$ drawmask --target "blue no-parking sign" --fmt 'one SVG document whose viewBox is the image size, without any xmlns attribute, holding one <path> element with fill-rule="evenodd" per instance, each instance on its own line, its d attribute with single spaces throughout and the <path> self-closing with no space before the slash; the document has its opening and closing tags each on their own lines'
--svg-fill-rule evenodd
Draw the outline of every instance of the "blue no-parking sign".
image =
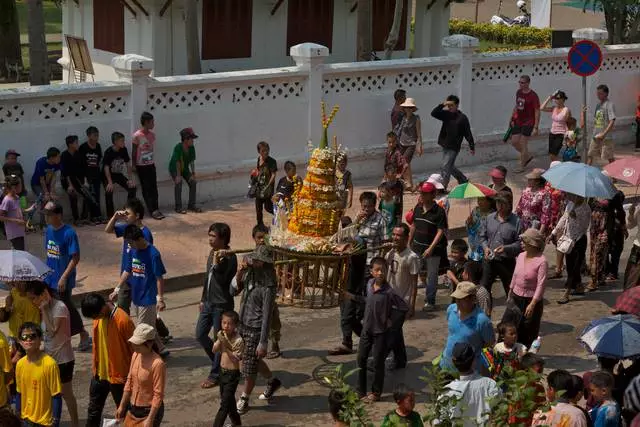
<svg viewBox="0 0 640 427">
<path fill-rule="evenodd" d="M 601 66 L 603 59 L 602 52 L 598 44 L 588 40 L 582 40 L 577 42 L 571 47 L 567 58 L 569 67 L 572 72 L 583 77 L 589 76 L 595 73 Z"/>
</svg>

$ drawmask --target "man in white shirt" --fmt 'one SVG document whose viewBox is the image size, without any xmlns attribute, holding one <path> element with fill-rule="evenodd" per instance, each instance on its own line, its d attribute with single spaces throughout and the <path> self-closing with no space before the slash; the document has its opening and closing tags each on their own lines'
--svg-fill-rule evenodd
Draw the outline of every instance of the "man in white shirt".
<svg viewBox="0 0 640 427">
<path fill-rule="evenodd" d="M 459 342 L 454 347 L 452 354 L 453 363 L 460 374 L 460 378 L 449 383 L 445 388 L 449 390 L 444 396 L 458 398 L 457 403 L 451 409 L 450 419 L 462 420 L 464 427 L 479 426 L 486 426 L 491 409 L 490 401 L 501 393 L 494 379 L 478 375 L 474 370 L 475 352 L 469 343 Z"/>
</svg>

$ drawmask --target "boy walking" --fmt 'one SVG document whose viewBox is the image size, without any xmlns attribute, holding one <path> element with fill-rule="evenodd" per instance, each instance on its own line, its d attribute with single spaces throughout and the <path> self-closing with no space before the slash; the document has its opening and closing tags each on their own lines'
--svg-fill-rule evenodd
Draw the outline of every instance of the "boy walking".
<svg viewBox="0 0 640 427">
<path fill-rule="evenodd" d="M 113 198 L 114 184 L 117 184 L 128 192 L 128 199 L 136 198 L 136 185 L 132 175 L 132 169 L 128 152 L 125 146 L 125 138 L 123 134 L 119 132 L 113 132 L 111 138 L 112 142 L 112 146 L 105 150 L 103 162 L 106 210 L 109 217 L 112 217 L 114 213 L 114 207 Z"/>
<path fill-rule="evenodd" d="M 90 193 L 93 198 L 94 204 L 90 206 L 91 209 L 89 213 L 91 222 L 96 223 L 100 223 L 103 221 L 100 207 L 101 187 L 101 178 L 102 172 L 100 167 L 103 155 L 102 149 L 99 143 L 99 132 L 96 127 L 91 126 L 86 129 L 87 141 L 82 144 L 79 149 L 85 177 L 88 185 Z"/>
<path fill-rule="evenodd" d="M 614 142 L 610 135 L 614 127 L 616 118 L 614 104 L 608 99 L 609 93 L 609 89 L 607 85 L 602 84 L 597 87 L 597 97 L 599 101 L 595 108 L 594 121 L 593 137 L 588 150 L 587 164 L 592 165 L 594 158 L 599 156 L 610 163 L 615 160 L 614 151 Z"/>
<path fill-rule="evenodd" d="M 165 216 L 158 210 L 158 195 L 156 171 L 154 160 L 154 151 L 156 138 L 155 134 L 152 130 L 154 127 L 154 116 L 147 112 L 143 112 L 140 119 L 141 127 L 133 134 L 132 147 L 133 166 L 137 172 L 141 185 L 143 198 L 147 208 L 152 217 L 157 220 L 161 220 Z"/>
<path fill-rule="evenodd" d="M 619 405 L 612 397 L 612 392 L 615 381 L 613 376 L 610 372 L 604 371 L 597 371 L 591 377 L 589 386 L 591 395 L 596 404 L 589 413 L 593 422 L 594 427 L 617 427 L 621 426 L 621 411 Z"/>
<path fill-rule="evenodd" d="M 389 132 L 387 135 L 387 150 L 385 153 L 385 161 L 384 165 L 385 179 L 388 179 L 387 173 L 387 169 L 388 165 L 393 165 L 395 168 L 395 176 L 399 179 L 403 176 L 409 165 L 406 160 L 399 148 L 397 144 L 397 135 L 393 132 Z"/>
<path fill-rule="evenodd" d="M 188 210 L 197 213 L 203 212 L 200 208 L 196 207 L 196 183 L 195 162 L 196 156 L 194 144 L 194 140 L 199 137 L 194 133 L 192 128 L 185 128 L 180 131 L 181 142 L 175 146 L 169 164 L 169 171 L 174 183 L 175 212 L 184 214 L 188 211 L 182 208 L 182 187 L 183 181 L 186 182 L 189 188 Z"/>
<path fill-rule="evenodd" d="M 164 300 L 164 275 L 166 271 L 159 251 L 147 241 L 141 229 L 135 225 L 128 225 L 124 232 L 124 238 L 131 246 L 125 269 L 121 276 L 119 285 L 110 296 L 112 301 L 117 298 L 119 288 L 128 283 L 131 291 L 131 299 L 135 307 L 135 312 L 137 319 L 137 324 L 147 324 L 155 329 L 157 313 L 163 311 L 166 307 Z M 164 359 L 170 354 L 156 333 L 155 340 L 159 354 Z"/>
<path fill-rule="evenodd" d="M 120 308 L 107 301 L 100 295 L 96 293 L 90 293 L 83 298 L 81 306 L 84 317 L 93 319 L 93 332 L 92 375 L 89 393 L 89 401 L 86 427 L 100 427 L 102 423 L 102 414 L 107 397 L 110 393 L 117 408 L 122 398 L 132 356 L 132 351 L 128 341 L 133 334 L 134 324 L 127 314 Z"/>
<path fill-rule="evenodd" d="M 244 347 L 244 343 L 241 336 L 237 332 L 237 328 L 239 321 L 239 315 L 234 311 L 227 311 L 222 314 L 222 328 L 213 347 L 213 351 L 221 354 L 220 397 L 220 407 L 213 423 L 213 427 L 222 427 L 228 415 L 232 426 L 241 426 L 241 421 L 240 416 L 236 407 L 235 399 L 235 395 L 240 379 L 240 362 Z"/>
<path fill-rule="evenodd" d="M 195 333 L 197 340 L 203 348 L 211 362 L 211 368 L 208 377 L 200 386 L 205 389 L 212 388 L 219 384 L 221 358 L 219 353 L 212 351 L 213 343 L 209 335 L 213 328 L 216 337 L 222 329 L 222 313 L 232 311 L 234 307 L 234 293 L 231 288 L 231 283 L 237 271 L 237 256 L 231 252 L 229 247 L 231 231 L 229 226 L 225 223 L 213 223 L 209 228 L 208 234 L 211 250 L 207 262 L 205 280 L 202 293 Z"/>
<path fill-rule="evenodd" d="M 144 207 L 141 201 L 136 198 L 128 200 L 125 206 L 125 210 L 115 212 L 105 227 L 105 233 L 114 233 L 117 238 L 123 238 L 123 248 L 122 253 L 120 275 L 125 271 L 128 259 L 131 249 L 131 244 L 124 239 L 124 235 L 126 227 L 133 224 L 140 228 L 146 241 L 151 244 L 154 243 L 152 234 L 150 230 L 142 221 L 144 217 Z M 131 297 L 130 285 L 127 283 L 122 287 L 119 288 L 117 303 L 128 315 L 130 313 Z"/>
<path fill-rule="evenodd" d="M 249 409 L 249 397 L 255 386 L 256 377 L 258 372 L 267 379 L 267 386 L 264 392 L 259 396 L 259 400 L 269 400 L 280 387 L 281 383 L 279 379 L 275 378 L 263 359 L 267 354 L 267 348 L 270 324 L 275 298 L 276 279 L 272 252 L 264 245 L 258 245 L 247 263 L 243 262 L 236 275 L 237 284 L 239 289 L 245 289 L 240 313 L 241 335 L 245 345 L 242 355 L 242 374 L 245 380 L 243 393 L 237 403 L 237 409 L 240 414 L 246 413 Z"/>
<path fill-rule="evenodd" d="M 20 326 L 19 335 L 20 344 L 27 354 L 19 360 L 16 367 L 16 411 L 26 426 L 59 426 L 62 408 L 62 390 L 59 370 L 55 360 L 41 350 L 41 346 L 43 335 L 41 328 L 34 323 L 28 322 Z"/>
<path fill-rule="evenodd" d="M 358 296 L 345 292 L 345 298 L 365 299 L 365 307 L 362 331 L 358 351 L 359 385 L 358 390 L 364 402 L 371 403 L 379 401 L 383 389 L 385 372 L 385 359 L 390 338 L 390 333 L 394 318 L 394 310 L 400 311 L 404 315 L 408 309 L 404 300 L 396 294 L 386 280 L 388 269 L 387 263 L 383 257 L 374 257 L 371 262 L 371 274 L 372 278 L 367 286 L 367 297 Z M 374 377 L 371 392 L 367 394 L 367 359 L 372 352 L 374 363 Z"/>
<path fill-rule="evenodd" d="M 62 300 L 69 310 L 72 336 L 80 334 L 81 338 L 78 350 L 82 352 L 90 350 L 91 345 L 91 338 L 85 329 L 81 318 L 71 297 L 76 284 L 76 268 L 80 260 L 80 250 L 78 238 L 74 229 L 63 221 L 63 208 L 58 202 L 48 202 L 44 208 L 47 224 L 45 235 L 45 248 L 47 259 L 46 263 L 52 269 L 52 273 L 46 276 L 44 280 L 50 289 Z"/>
</svg>

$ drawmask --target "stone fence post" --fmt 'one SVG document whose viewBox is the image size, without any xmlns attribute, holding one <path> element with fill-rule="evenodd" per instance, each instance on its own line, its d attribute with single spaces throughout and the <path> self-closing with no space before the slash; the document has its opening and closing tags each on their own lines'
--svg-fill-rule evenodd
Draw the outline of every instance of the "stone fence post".
<svg viewBox="0 0 640 427">
<path fill-rule="evenodd" d="M 589 125 L 586 130 L 591 133 L 593 129 L 593 109 L 597 103 L 596 92 L 596 87 L 600 84 L 601 72 L 601 67 L 596 73 L 586 78 L 587 102 L 587 109 L 586 120 Z M 594 28 L 582 28 L 582 29 L 573 30 L 572 37 L 575 42 L 582 40 L 589 40 L 598 44 L 602 50 L 604 59 L 606 59 L 606 50 L 604 49 L 604 45 L 608 39 L 608 31 Z M 601 82 L 606 84 L 608 82 Z"/>
<path fill-rule="evenodd" d="M 112 58 L 111 64 L 118 76 L 120 80 L 126 81 L 131 84 L 131 91 L 129 103 L 129 112 L 131 124 L 130 135 L 134 133 L 138 128 L 140 123 L 140 116 L 147 108 L 148 90 L 148 84 L 154 64 L 153 59 L 135 54 L 127 54 Z"/>
<path fill-rule="evenodd" d="M 442 38 L 442 46 L 449 57 L 458 59 L 460 63 L 457 79 L 458 95 L 460 99 L 460 109 L 468 115 L 472 113 L 472 82 L 473 54 L 479 43 L 478 39 L 471 36 L 459 34 L 455 34 Z"/>
<path fill-rule="evenodd" d="M 327 47 L 313 43 L 304 43 L 290 47 L 290 54 L 297 66 L 308 73 L 308 77 L 305 88 L 306 94 L 308 113 L 307 136 L 307 140 L 313 141 L 315 146 L 318 144 L 322 134 L 321 111 L 321 104 L 323 97 L 322 87 L 323 79 L 323 65 L 326 59 L 329 55 L 329 50 Z"/>
</svg>

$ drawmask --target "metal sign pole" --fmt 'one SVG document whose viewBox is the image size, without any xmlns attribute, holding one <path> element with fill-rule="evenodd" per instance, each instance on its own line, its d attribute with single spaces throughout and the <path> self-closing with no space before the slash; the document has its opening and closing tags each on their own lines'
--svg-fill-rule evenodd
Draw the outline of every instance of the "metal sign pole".
<svg viewBox="0 0 640 427">
<path fill-rule="evenodd" d="M 584 118 L 582 129 L 583 138 L 583 159 L 584 163 L 587 163 L 588 147 L 590 143 L 587 132 L 587 77 L 583 75 L 582 80 L 582 108 L 580 112 L 580 118 Z"/>
</svg>

